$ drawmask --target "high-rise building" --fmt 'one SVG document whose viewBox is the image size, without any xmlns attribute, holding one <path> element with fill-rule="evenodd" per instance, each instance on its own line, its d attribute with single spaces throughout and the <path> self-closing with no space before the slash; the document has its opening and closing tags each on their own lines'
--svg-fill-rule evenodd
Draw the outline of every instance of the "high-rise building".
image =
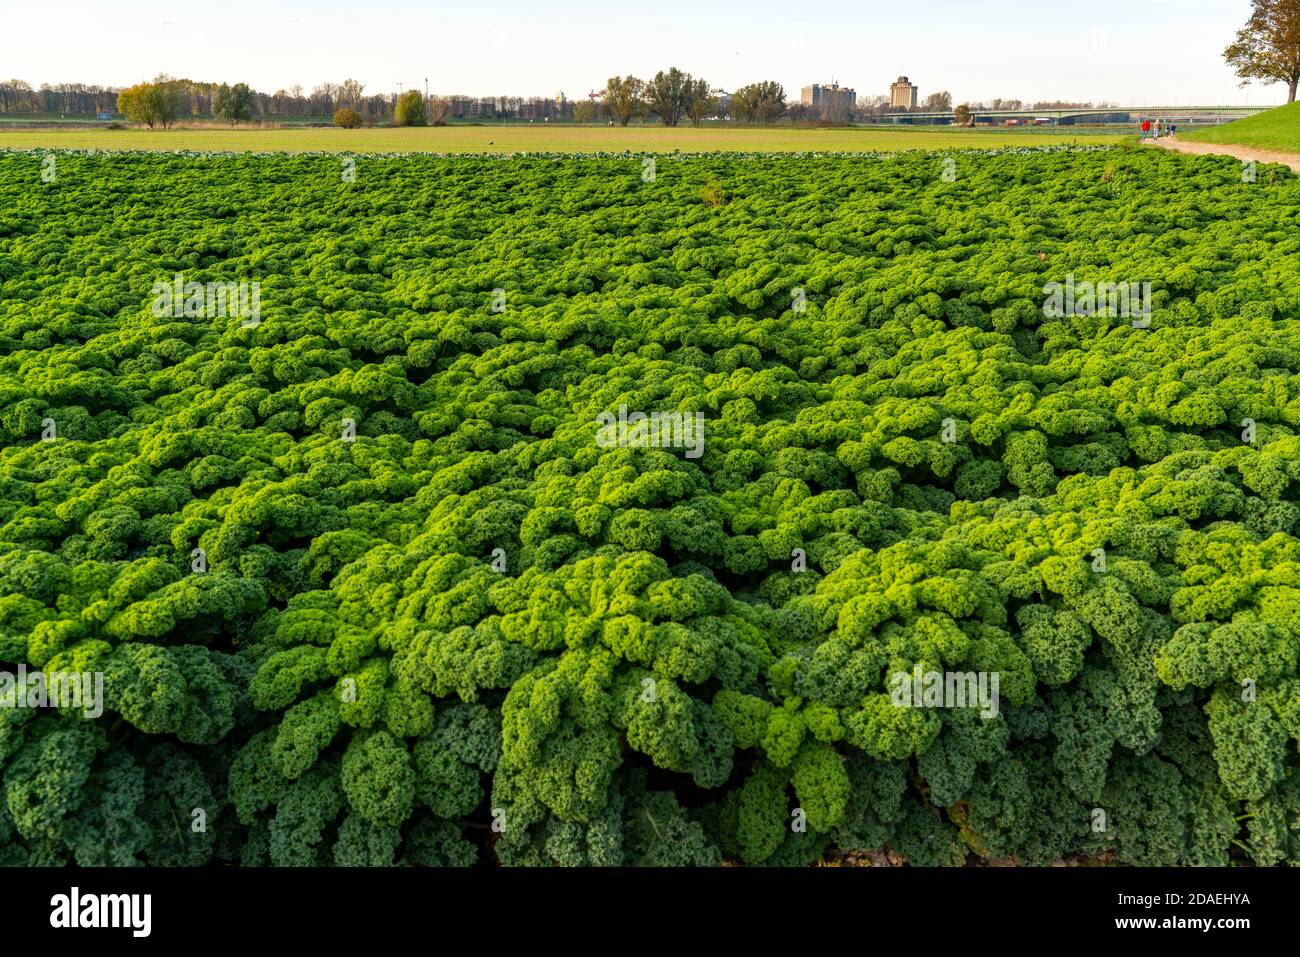
<svg viewBox="0 0 1300 957">
<path fill-rule="evenodd" d="M 890 86 L 890 98 L 891 108 L 896 108 L 912 109 L 916 107 L 918 102 L 918 88 L 909 82 L 908 76 L 901 76 Z"/>
<path fill-rule="evenodd" d="M 818 108 L 829 103 L 837 96 L 846 97 L 849 110 L 855 106 L 856 94 L 852 88 L 842 87 L 835 83 L 828 85 L 813 84 L 802 88 L 801 93 L 801 103 L 806 106 Z"/>
</svg>

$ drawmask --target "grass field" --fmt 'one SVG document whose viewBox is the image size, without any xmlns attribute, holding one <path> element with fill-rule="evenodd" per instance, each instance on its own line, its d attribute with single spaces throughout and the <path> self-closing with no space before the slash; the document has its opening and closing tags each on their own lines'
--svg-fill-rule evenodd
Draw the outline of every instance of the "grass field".
<svg viewBox="0 0 1300 957">
<path fill-rule="evenodd" d="M 1223 125 L 1179 136 L 1180 138 L 1198 142 L 1241 145 L 1281 151 L 1300 152 L 1300 101 Z"/>
<path fill-rule="evenodd" d="M 539 125 L 502 127 L 385 128 L 349 131 L 332 129 L 228 130 L 221 129 L 141 130 L 86 130 L 0 131 L 0 148 L 195 150 L 305 152 L 436 152 L 461 153 L 543 151 L 550 152 L 584 152 L 633 150 L 654 152 L 761 151 L 886 151 L 1079 144 L 1110 145 L 1133 138 L 1127 135 L 1068 131 L 917 129 L 668 128 L 548 127 Z"/>
</svg>

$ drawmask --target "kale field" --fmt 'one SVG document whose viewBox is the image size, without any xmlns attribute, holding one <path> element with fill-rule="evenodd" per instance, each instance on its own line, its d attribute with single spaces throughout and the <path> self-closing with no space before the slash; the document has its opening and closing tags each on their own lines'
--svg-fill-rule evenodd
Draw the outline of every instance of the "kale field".
<svg viewBox="0 0 1300 957">
<path fill-rule="evenodd" d="M 1300 181 L 1285 167 L 1100 146 L 882 155 L 367 156 L 4 151 L 0 159 L 0 862 L 11 865 L 796 865 L 882 848 L 921 867 L 1003 860 L 1043 866 L 1071 856 L 1135 866 L 1300 863 Z"/>
</svg>

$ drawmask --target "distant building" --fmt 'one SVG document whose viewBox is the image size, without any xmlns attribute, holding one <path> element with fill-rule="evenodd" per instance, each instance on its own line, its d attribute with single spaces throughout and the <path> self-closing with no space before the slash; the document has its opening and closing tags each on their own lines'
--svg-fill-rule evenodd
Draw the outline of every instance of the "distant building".
<svg viewBox="0 0 1300 957">
<path fill-rule="evenodd" d="M 918 103 L 918 88 L 909 82 L 908 76 L 901 76 L 890 86 L 890 104 L 892 108 L 914 109 Z"/>
<path fill-rule="evenodd" d="M 818 108 L 831 102 L 838 96 L 846 97 L 849 110 L 855 106 L 856 98 L 855 90 L 833 83 L 829 85 L 815 84 L 801 88 L 801 103 L 806 106 Z"/>
</svg>

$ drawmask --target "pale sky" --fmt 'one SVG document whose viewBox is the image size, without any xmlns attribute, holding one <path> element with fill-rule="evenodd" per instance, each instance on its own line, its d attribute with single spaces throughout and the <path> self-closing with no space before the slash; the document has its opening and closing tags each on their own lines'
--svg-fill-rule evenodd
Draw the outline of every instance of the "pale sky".
<svg viewBox="0 0 1300 957">
<path fill-rule="evenodd" d="M 34 85 L 70 81 L 125 86 L 163 72 L 202 81 L 246 82 L 264 92 L 356 77 L 369 95 L 422 85 L 427 75 L 431 92 L 580 98 L 618 72 L 646 77 L 673 64 L 729 91 L 752 80 L 777 79 L 795 100 L 802 85 L 833 80 L 865 94 L 885 93 L 896 76 L 906 73 L 924 96 L 946 88 L 957 102 L 1004 98 L 1110 101 L 1128 105 L 1276 104 L 1286 100 L 1283 85 L 1240 87 L 1220 55 L 1249 14 L 1250 0 L 903 0 L 814 0 L 802 3 L 766 0 L 557 0 L 487 0 L 449 3 L 444 0 L 227 0 L 199 5 L 149 0 L 62 0 L 53 7 L 33 2 L 5 4 L 0 49 L 0 72 Z"/>
</svg>

